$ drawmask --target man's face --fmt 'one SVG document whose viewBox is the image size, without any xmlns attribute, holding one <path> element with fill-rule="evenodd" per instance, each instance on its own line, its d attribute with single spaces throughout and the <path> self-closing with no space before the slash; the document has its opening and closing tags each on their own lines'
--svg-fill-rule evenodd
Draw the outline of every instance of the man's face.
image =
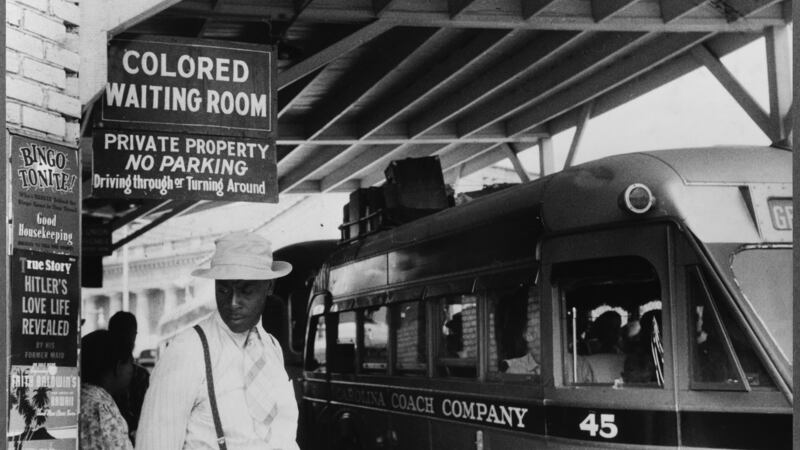
<svg viewBox="0 0 800 450">
<path fill-rule="evenodd" d="M 271 292 L 273 285 L 273 280 L 216 280 L 216 304 L 221 317 L 227 326 L 235 333 L 241 333 L 247 331 L 257 324 L 263 312 L 267 296 Z"/>
</svg>

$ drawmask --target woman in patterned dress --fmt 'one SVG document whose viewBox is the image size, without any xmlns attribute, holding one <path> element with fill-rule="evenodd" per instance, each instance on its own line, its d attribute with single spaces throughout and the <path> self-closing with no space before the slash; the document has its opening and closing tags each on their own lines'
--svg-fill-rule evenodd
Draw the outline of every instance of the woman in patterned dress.
<svg viewBox="0 0 800 450">
<path fill-rule="evenodd" d="M 85 336 L 81 342 L 81 372 L 82 376 L 80 418 L 80 449 L 85 450 L 101 450 L 110 449 L 133 450 L 128 434 L 128 426 L 111 396 L 126 389 L 131 379 L 133 371 L 133 358 L 125 343 L 111 337 L 107 330 L 97 330 Z"/>
</svg>

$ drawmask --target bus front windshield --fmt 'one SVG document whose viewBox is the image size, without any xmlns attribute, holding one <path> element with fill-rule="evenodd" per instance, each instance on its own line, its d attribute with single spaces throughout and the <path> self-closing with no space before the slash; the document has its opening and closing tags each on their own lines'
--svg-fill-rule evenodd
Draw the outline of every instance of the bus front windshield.
<svg viewBox="0 0 800 450">
<path fill-rule="evenodd" d="M 791 364 L 792 358 L 792 249 L 787 246 L 777 248 L 748 248 L 738 252 L 733 257 L 732 268 L 738 284 L 742 292 L 778 346 L 785 359 Z"/>
</svg>

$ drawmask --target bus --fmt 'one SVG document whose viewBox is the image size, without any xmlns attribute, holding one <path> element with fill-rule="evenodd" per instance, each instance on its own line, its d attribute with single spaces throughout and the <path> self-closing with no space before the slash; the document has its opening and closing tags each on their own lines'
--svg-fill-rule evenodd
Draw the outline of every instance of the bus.
<svg viewBox="0 0 800 450">
<path fill-rule="evenodd" d="M 713 147 L 643 152 L 603 158 L 474 199 L 398 226 L 348 240 L 329 256 L 317 274 L 308 301 L 301 404 L 302 446 L 307 449 L 364 449 L 691 448 L 790 448 L 792 444 L 792 152 L 772 147 Z"/>
</svg>

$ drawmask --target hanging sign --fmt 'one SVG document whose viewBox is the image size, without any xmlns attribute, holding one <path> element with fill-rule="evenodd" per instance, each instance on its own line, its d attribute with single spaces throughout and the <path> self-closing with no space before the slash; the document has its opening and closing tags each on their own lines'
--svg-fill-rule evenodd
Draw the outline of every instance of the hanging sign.
<svg viewBox="0 0 800 450">
<path fill-rule="evenodd" d="M 274 47 L 233 42 L 155 37 L 133 39 L 114 39 L 108 50 L 108 79 L 101 105 L 100 121 L 103 127 L 168 131 L 184 131 L 196 134 L 263 137 L 267 134 L 274 135 L 276 100 L 274 80 L 276 72 Z"/>
<path fill-rule="evenodd" d="M 92 179 L 92 196 L 102 198 L 137 198 L 269 202 L 277 202 L 276 158 L 274 141 L 250 139 L 238 137 L 217 137 L 157 132 L 96 130 L 94 134 L 94 163 Z"/>
<path fill-rule="evenodd" d="M 95 256 L 99 255 L 106 256 L 113 254 L 112 233 L 111 225 L 99 219 L 92 217 L 84 217 L 82 225 L 82 256 L 91 255 Z"/>
<path fill-rule="evenodd" d="M 80 215 L 80 167 L 77 149 L 72 148 L 25 136 L 10 134 L 12 224 L 14 248 L 78 255 L 80 251 L 78 234 Z"/>
<path fill-rule="evenodd" d="M 276 124 L 275 47 L 231 42 L 157 37 L 144 37 L 135 39 L 115 39 L 108 50 L 109 78 L 101 103 L 101 112 L 94 128 L 92 197 L 271 202 L 278 202 L 277 172 L 275 146 Z"/>
</svg>

